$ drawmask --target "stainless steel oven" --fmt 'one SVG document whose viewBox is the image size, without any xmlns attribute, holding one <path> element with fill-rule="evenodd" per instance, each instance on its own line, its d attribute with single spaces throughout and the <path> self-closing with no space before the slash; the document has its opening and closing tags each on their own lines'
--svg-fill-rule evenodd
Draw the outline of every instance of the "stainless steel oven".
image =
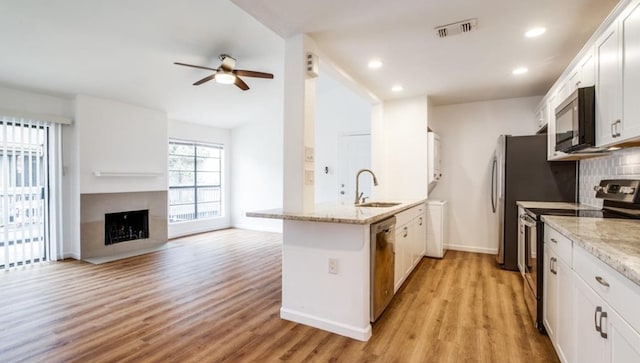
<svg viewBox="0 0 640 363">
<path fill-rule="evenodd" d="M 537 284 L 538 278 L 538 268 L 537 263 L 538 253 L 537 249 L 538 245 L 538 233 L 539 227 L 535 217 L 528 214 L 526 210 L 519 216 L 520 224 L 520 228 L 522 228 L 522 240 L 519 259 L 522 265 L 521 267 L 523 276 L 523 289 L 526 305 L 535 326 L 538 327 L 538 310 L 537 306 L 538 296 L 538 288 Z"/>
</svg>

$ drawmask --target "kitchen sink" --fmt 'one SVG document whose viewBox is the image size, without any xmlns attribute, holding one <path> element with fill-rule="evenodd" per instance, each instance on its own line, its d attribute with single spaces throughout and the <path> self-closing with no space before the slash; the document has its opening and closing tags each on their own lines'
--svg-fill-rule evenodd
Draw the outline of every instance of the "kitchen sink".
<svg viewBox="0 0 640 363">
<path fill-rule="evenodd" d="M 365 203 L 357 204 L 357 206 L 362 207 L 367 207 L 384 208 L 396 206 L 402 203 L 390 202 L 369 202 Z"/>
</svg>

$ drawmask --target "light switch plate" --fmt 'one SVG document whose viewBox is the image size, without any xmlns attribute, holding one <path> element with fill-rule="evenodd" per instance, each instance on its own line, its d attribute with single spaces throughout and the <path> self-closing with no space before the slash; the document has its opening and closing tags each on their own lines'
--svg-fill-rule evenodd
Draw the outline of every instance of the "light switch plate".
<svg viewBox="0 0 640 363">
<path fill-rule="evenodd" d="M 305 162 L 314 162 L 314 148 L 310 147 L 305 147 Z"/>
<path fill-rule="evenodd" d="M 314 171 L 312 170 L 305 170 L 305 185 L 314 185 Z"/>
</svg>

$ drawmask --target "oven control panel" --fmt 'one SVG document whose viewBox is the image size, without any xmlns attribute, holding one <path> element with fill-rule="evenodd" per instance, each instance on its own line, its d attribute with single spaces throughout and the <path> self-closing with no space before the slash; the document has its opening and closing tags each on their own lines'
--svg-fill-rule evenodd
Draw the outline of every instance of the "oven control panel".
<svg viewBox="0 0 640 363">
<path fill-rule="evenodd" d="M 640 202 L 638 195 L 640 191 L 640 180 L 601 180 L 600 185 L 593 188 L 597 192 L 596 197 L 601 199 L 618 201 L 630 203 L 636 203 Z"/>
</svg>

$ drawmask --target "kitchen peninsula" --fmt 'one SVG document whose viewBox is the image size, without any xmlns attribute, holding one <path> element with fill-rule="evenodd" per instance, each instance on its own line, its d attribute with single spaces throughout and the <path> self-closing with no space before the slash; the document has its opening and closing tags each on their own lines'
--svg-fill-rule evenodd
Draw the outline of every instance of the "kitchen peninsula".
<svg viewBox="0 0 640 363">
<path fill-rule="evenodd" d="M 297 213 L 274 209 L 246 213 L 250 217 L 283 219 L 282 286 L 282 305 L 280 313 L 282 318 L 363 341 L 369 340 L 371 333 L 370 311 L 371 257 L 370 230 L 372 224 L 395 216 L 396 220 L 394 251 L 395 255 L 394 280 L 395 291 L 402 283 L 424 255 L 425 246 L 424 199 L 418 199 L 391 206 L 370 206 L 376 203 L 367 203 L 368 207 L 344 203 L 330 203 L 316 204 L 311 211 Z"/>
</svg>

